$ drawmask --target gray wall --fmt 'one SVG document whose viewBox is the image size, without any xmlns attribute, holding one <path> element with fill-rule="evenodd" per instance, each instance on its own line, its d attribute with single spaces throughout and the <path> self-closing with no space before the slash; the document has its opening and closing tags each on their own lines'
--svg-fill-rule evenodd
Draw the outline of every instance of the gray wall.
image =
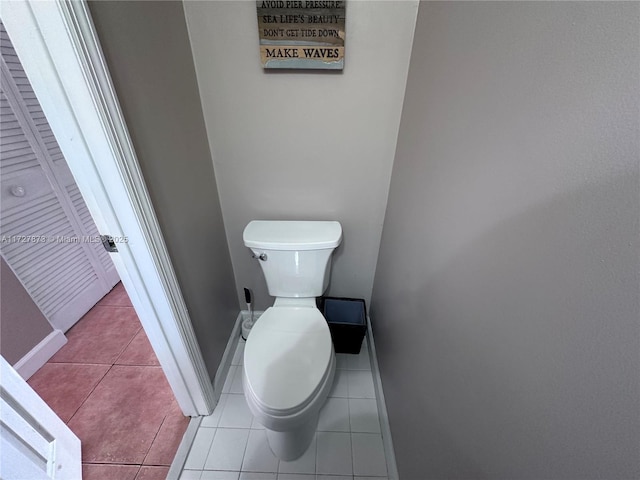
<svg viewBox="0 0 640 480">
<path fill-rule="evenodd" d="M 428 2 L 420 6 L 373 295 L 372 319 L 401 479 L 640 479 L 639 304 L 639 119 L 639 3 L 545 2 L 536 3 Z"/>
<path fill-rule="evenodd" d="M 107 2 L 100 1 L 89 3 L 93 18 L 153 204 L 210 374 L 213 378 L 238 312 L 233 275 L 203 118 L 182 3 L 169 1 L 139 1 Z"/>
<path fill-rule="evenodd" d="M 12 366 L 17 362 L 54 330 L 2 257 L 0 258 L 0 353 Z"/>
<path fill-rule="evenodd" d="M 261 67 L 255 2 L 245 1 L 188 2 L 185 10 L 210 144 L 212 151 L 225 225 L 239 293 L 244 285 L 253 289 L 260 310 L 272 304 L 258 263 L 243 244 L 242 232 L 248 222 L 255 219 L 339 220 L 343 225 L 344 241 L 335 254 L 329 294 L 370 299 L 395 148 L 417 9 L 417 1 L 347 2 L 345 69 L 343 73 L 301 72 L 265 73 Z M 243 297 L 239 296 L 240 305 L 244 305 Z"/>
</svg>

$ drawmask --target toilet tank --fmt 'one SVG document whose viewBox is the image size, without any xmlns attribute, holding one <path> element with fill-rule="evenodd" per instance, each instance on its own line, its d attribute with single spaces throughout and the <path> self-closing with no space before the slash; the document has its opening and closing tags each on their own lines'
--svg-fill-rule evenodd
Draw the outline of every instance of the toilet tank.
<svg viewBox="0 0 640 480">
<path fill-rule="evenodd" d="M 246 227 L 243 234 L 244 245 L 251 249 L 255 256 L 260 258 L 259 262 L 266 280 L 269 294 L 276 297 L 304 298 L 321 296 L 327 288 L 330 275 L 332 253 L 342 240 L 342 231 L 340 223 L 335 221 L 252 221 Z"/>
</svg>

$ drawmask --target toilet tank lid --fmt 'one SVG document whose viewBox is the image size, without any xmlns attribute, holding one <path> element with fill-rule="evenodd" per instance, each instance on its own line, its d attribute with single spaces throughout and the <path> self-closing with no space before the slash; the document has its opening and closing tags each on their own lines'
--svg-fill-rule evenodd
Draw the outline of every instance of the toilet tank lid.
<svg viewBox="0 0 640 480">
<path fill-rule="evenodd" d="M 336 221 L 251 221 L 246 227 L 243 234 L 244 245 L 251 248 L 260 248 L 268 250 L 310 250 L 334 248 L 340 244 L 342 237 L 342 229 L 340 223 Z"/>
</svg>

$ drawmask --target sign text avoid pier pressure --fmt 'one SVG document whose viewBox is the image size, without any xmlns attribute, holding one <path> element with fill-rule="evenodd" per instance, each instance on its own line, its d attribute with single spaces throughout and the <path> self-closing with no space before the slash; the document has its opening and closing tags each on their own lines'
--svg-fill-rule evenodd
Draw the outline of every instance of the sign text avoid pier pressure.
<svg viewBox="0 0 640 480">
<path fill-rule="evenodd" d="M 260 45 L 261 60 L 264 68 L 329 69 L 342 69 L 344 64 L 345 14 L 346 1 L 338 0 L 256 0 Z"/>
</svg>

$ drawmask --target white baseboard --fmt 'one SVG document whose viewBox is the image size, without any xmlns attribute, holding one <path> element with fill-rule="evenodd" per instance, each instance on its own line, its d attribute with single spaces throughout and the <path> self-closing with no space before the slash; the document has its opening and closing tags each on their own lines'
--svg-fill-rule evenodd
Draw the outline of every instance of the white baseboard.
<svg viewBox="0 0 640 480">
<path fill-rule="evenodd" d="M 239 342 L 241 338 L 241 326 L 243 321 L 249 318 L 249 312 L 245 310 L 239 312 L 215 376 L 213 384 L 215 401 L 217 405 L 220 398 L 224 384 Z M 177 480 L 181 473 L 194 440 L 198 428 L 201 422 L 204 417 L 200 416 L 198 417 L 192 417 L 174 458 L 167 476 L 167 480 Z M 254 315 L 255 320 L 264 312 L 256 311 Z"/>
<path fill-rule="evenodd" d="M 383 443 L 384 448 L 389 480 L 399 480 L 399 478 L 389 422 L 379 369 L 376 350 L 372 331 L 370 318 L 368 316 L 367 329 L 367 335 L 368 339 L 370 360 L 371 364 L 380 423 Z"/>
<path fill-rule="evenodd" d="M 243 313 L 241 310 L 237 317 L 233 328 L 213 381 L 215 404 L 219 402 L 221 395 L 223 386 L 233 359 L 240 338 L 241 326 L 243 319 Z M 192 417 L 179 446 L 171 465 L 167 476 L 167 480 L 178 480 L 183 469 L 187 458 L 203 416 Z"/>
<path fill-rule="evenodd" d="M 238 343 L 241 339 L 241 329 L 243 321 L 249 318 L 249 312 L 246 310 L 241 310 L 238 315 L 233 329 L 224 352 L 219 366 L 216 373 L 213 386 L 216 402 L 219 400 L 222 390 L 225 381 L 235 353 L 237 348 Z M 263 312 L 264 311 L 254 311 L 254 319 L 258 319 Z"/>
<path fill-rule="evenodd" d="M 41 341 L 15 364 L 14 368 L 21 376 L 26 381 L 49 360 L 63 345 L 67 343 L 67 339 L 61 330 L 55 329 Z"/>
<path fill-rule="evenodd" d="M 241 326 L 243 319 L 243 311 L 239 312 L 219 365 L 215 375 L 213 385 L 215 398 L 217 403 L 220 397 L 224 383 L 226 378 L 235 352 L 240 338 Z"/>
<path fill-rule="evenodd" d="M 181 474 L 187 458 L 188 454 L 195 439 L 196 434 L 203 418 L 201 415 L 196 417 L 191 417 L 191 419 L 184 434 L 180 444 L 177 450 L 167 475 L 166 480 L 179 480 Z"/>
</svg>

